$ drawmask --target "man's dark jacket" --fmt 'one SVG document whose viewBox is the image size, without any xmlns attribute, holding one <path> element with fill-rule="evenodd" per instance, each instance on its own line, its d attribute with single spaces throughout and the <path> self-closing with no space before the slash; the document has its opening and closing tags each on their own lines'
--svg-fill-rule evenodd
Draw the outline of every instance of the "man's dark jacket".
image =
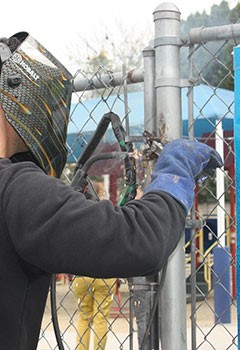
<svg viewBox="0 0 240 350">
<path fill-rule="evenodd" d="M 144 195 L 141 200 L 132 201 L 123 207 L 114 207 L 110 201 L 93 202 L 60 181 L 45 175 L 41 169 L 31 162 L 24 162 L 13 164 L 9 159 L 0 159 L 0 293 L 0 349 L 7 350 L 32 350 L 36 348 L 50 280 L 53 273 L 68 273 L 102 278 L 115 277 L 128 277 L 152 274 L 160 270 L 175 247 L 184 228 L 186 214 L 182 206 L 169 195 L 159 192 L 151 192 Z"/>
</svg>

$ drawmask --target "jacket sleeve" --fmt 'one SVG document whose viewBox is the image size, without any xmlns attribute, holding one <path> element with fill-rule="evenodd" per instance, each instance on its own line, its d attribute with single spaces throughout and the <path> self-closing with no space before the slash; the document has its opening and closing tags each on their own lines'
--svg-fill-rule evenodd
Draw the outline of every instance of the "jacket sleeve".
<svg viewBox="0 0 240 350">
<path fill-rule="evenodd" d="M 42 271 L 50 273 L 69 273 L 94 277 L 130 277 L 151 274 L 160 270 L 177 244 L 184 229 L 186 213 L 184 209 L 177 201 L 167 194 L 156 191 L 145 194 L 140 200 L 132 201 L 123 207 L 115 206 L 109 201 L 105 200 L 98 202 L 88 200 L 80 193 L 74 191 L 71 187 L 56 179 L 47 176 L 37 169 L 31 167 L 20 171 L 10 179 L 2 199 L 3 216 L 6 230 L 17 254 L 25 264 L 30 265 Z"/>
</svg>

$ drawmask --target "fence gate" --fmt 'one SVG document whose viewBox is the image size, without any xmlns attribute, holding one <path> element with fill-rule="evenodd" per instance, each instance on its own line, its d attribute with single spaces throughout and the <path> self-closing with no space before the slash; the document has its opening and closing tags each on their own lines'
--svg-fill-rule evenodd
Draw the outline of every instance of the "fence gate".
<svg viewBox="0 0 240 350">
<path fill-rule="evenodd" d="M 233 49 L 240 41 L 240 24 L 207 28 L 194 28 L 184 35 L 180 34 L 180 12 L 174 4 L 162 3 L 154 10 L 155 36 L 151 44 L 143 49 L 144 67 L 129 72 L 125 66 L 122 72 L 112 73 L 102 66 L 89 77 L 82 71 L 77 72 L 74 83 L 73 99 L 67 144 L 68 150 L 68 161 L 63 174 L 63 181 L 71 182 L 76 161 L 89 142 L 93 133 L 105 113 L 113 112 L 119 116 L 126 131 L 125 142 L 133 144 L 139 183 L 143 185 L 153 164 L 142 163 L 143 131 L 147 130 L 159 138 L 163 144 L 179 137 L 200 141 L 217 148 L 224 160 L 224 166 L 218 170 L 214 178 L 207 178 L 196 186 L 195 204 L 189 214 L 183 238 L 169 260 L 163 285 L 163 275 L 136 280 L 116 279 L 95 281 L 70 275 L 57 275 L 52 291 L 49 296 L 42 324 L 38 350 L 59 349 L 87 349 L 87 341 L 93 346 L 95 340 L 100 348 L 129 350 L 138 349 L 139 323 L 137 306 L 146 304 L 144 327 L 151 321 L 151 337 L 147 337 L 145 349 L 179 350 L 196 349 L 207 350 L 214 349 L 218 350 L 237 349 L 236 263 L 235 258 L 236 253 L 234 141 L 233 127 L 234 111 L 233 72 Z M 116 204 L 124 188 L 123 161 L 104 160 L 93 164 L 89 174 L 101 197 L 109 198 Z M 119 146 L 110 127 L 104 135 L 96 150 L 97 154 L 119 150 Z M 94 324 L 94 320 L 102 315 L 106 329 L 101 333 Z M 97 298 L 94 294 L 99 283 L 105 290 L 104 297 Z M 85 300 L 96 305 L 93 313 L 84 309 Z M 129 84 L 140 84 L 139 92 L 129 92 Z M 151 312 L 157 296 L 158 300 L 155 316 L 151 318 Z M 60 347 L 55 337 L 54 327 L 61 340 Z M 55 311 L 52 316 L 50 309 L 51 302 Z M 53 326 L 52 317 L 56 320 Z"/>
</svg>

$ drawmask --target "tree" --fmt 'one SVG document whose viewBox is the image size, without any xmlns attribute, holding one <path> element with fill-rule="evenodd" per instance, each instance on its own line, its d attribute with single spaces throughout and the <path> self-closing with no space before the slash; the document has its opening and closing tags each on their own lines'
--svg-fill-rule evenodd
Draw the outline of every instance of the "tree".
<svg viewBox="0 0 240 350">
<path fill-rule="evenodd" d="M 197 12 L 188 16 L 187 20 L 181 22 L 181 26 L 182 32 L 183 34 L 187 34 L 191 28 L 204 27 L 217 26 L 229 24 L 231 23 L 231 13 L 236 10 L 233 9 L 232 12 L 229 8 L 228 2 L 224 0 L 218 5 L 213 5 L 211 8 L 209 16 L 204 10 L 202 13 Z"/>
<path fill-rule="evenodd" d="M 200 47 L 196 47 L 196 53 L 194 56 L 194 73 L 196 77 L 200 76 L 204 83 L 210 84 L 210 85 L 233 90 L 234 86 L 233 73 L 233 58 L 232 54 L 233 46 L 237 44 L 237 42 L 229 41 L 230 42 L 222 41 L 216 42 L 203 43 Z M 189 16 L 186 21 L 182 21 L 182 33 L 186 35 L 191 28 L 216 26 L 225 25 L 238 22 L 240 13 L 240 5 L 238 4 L 234 9 L 230 10 L 227 1 L 223 1 L 218 5 L 212 5 L 210 14 L 208 16 L 205 11 L 201 14 L 198 12 Z M 187 58 L 188 52 L 185 50 L 182 55 L 182 70 L 186 77 L 188 70 L 187 63 Z"/>
<path fill-rule="evenodd" d="M 132 69 L 139 68 L 143 65 L 142 50 L 148 45 L 153 34 L 150 30 L 145 28 L 140 32 L 138 32 L 131 27 L 125 28 L 122 23 L 115 23 L 115 27 L 109 28 L 104 25 L 98 33 L 97 31 L 93 38 L 87 38 L 82 35 L 78 35 L 78 40 L 75 46 L 71 48 L 70 60 L 75 63 L 76 67 L 81 66 L 83 71 L 91 74 L 99 68 L 99 66 L 104 66 L 106 70 L 117 72 L 121 71 L 123 63 L 126 65 L 128 71 Z"/>
<path fill-rule="evenodd" d="M 92 38 L 87 37 L 82 34 L 78 36 L 78 40 L 75 46 L 70 49 L 70 59 L 77 68 L 81 67 L 81 74 L 85 77 L 91 76 L 97 72 L 101 74 L 109 72 L 122 72 L 123 62 L 126 66 L 126 71 L 133 69 L 142 67 L 143 63 L 142 50 L 147 46 L 153 38 L 153 34 L 149 28 L 153 27 L 149 25 L 147 29 L 145 28 L 139 33 L 131 27 L 125 28 L 122 23 L 117 22 L 114 28 L 109 28 L 105 25 L 100 28 Z M 233 89 L 232 43 L 216 42 L 212 42 L 203 45 L 199 48 L 194 60 L 196 77 L 199 73 L 205 82 L 214 86 L 221 86 L 222 88 Z M 227 1 L 223 0 L 219 5 L 213 5 L 209 15 L 204 10 L 202 13 L 198 12 L 189 16 L 186 21 L 181 21 L 181 32 L 183 36 L 187 36 L 191 28 L 216 26 L 225 25 L 238 22 L 240 17 L 240 4 L 231 10 L 230 9 Z M 181 66 L 183 79 L 188 77 L 188 51 L 184 46 L 181 50 Z M 136 86 L 135 84 L 129 87 L 129 91 L 142 89 L 142 85 Z"/>
<path fill-rule="evenodd" d="M 238 3 L 235 8 L 231 10 L 230 15 L 230 21 L 231 23 L 235 23 L 239 22 L 240 18 L 240 3 Z"/>
</svg>

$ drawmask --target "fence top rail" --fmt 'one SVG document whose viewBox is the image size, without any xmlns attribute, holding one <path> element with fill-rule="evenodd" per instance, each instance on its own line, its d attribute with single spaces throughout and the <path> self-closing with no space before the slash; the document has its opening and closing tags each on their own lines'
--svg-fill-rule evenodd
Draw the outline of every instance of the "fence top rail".
<svg viewBox="0 0 240 350">
<path fill-rule="evenodd" d="M 216 41 L 234 39 L 240 38 L 240 23 L 236 23 L 238 24 L 233 24 L 221 26 L 210 27 L 206 27 L 192 28 L 189 32 L 189 34 L 185 41 L 186 41 L 187 45 L 196 44 L 202 44 L 211 41 Z"/>
<path fill-rule="evenodd" d="M 131 84 L 136 83 L 143 82 L 144 78 L 143 68 L 139 68 L 139 69 L 132 70 L 126 73 L 125 77 L 123 73 L 123 72 L 112 73 L 112 72 L 107 73 L 100 75 L 101 74 L 96 75 L 90 79 L 86 78 L 81 78 L 77 75 L 74 79 L 73 85 L 73 89 L 75 92 L 98 89 L 109 87 L 116 87 L 121 85 L 126 78 L 126 80 L 127 84 Z"/>
</svg>

